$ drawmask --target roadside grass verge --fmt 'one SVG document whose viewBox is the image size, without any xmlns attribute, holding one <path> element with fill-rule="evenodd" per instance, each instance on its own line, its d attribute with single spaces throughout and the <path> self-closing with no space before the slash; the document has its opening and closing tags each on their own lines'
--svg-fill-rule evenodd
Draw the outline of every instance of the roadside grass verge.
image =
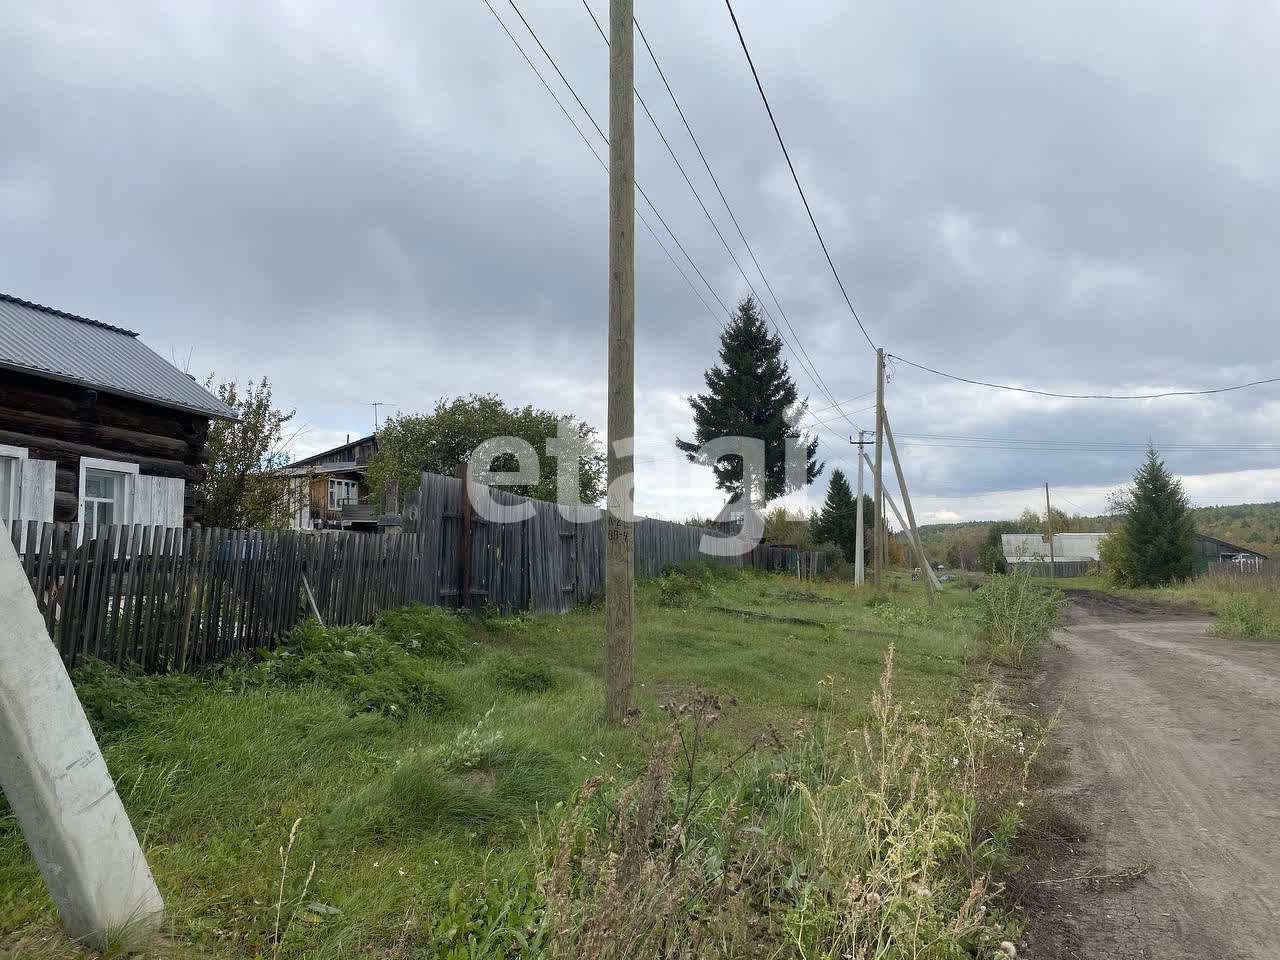
<svg viewBox="0 0 1280 960">
<path fill-rule="evenodd" d="M 1248 574 L 1211 574 L 1176 585 L 1146 590 L 1120 590 L 1121 596 L 1181 606 L 1191 605 L 1217 614 L 1215 633 L 1219 636 L 1236 639 L 1280 639 L 1280 577 Z"/>
<path fill-rule="evenodd" d="M 591 605 L 560 616 L 479 616 L 468 622 L 429 607 L 391 612 L 369 628 L 301 628 L 290 645 L 255 663 L 225 665 L 198 677 L 145 677 L 98 666 L 77 671 L 77 685 L 169 908 L 169 921 L 154 957 L 484 957 L 484 952 L 450 952 L 455 922 L 489 931 L 541 921 L 539 836 L 549 857 L 583 783 L 602 776 L 601 797 L 614 797 L 648 776 L 655 750 L 672 736 L 670 705 L 717 697 L 717 720 L 703 730 L 693 776 L 700 783 L 747 750 L 746 758 L 701 798 L 691 843 L 709 843 L 727 807 L 762 804 L 758 826 L 790 838 L 789 863 L 813 872 L 836 856 L 811 846 L 815 829 L 832 830 L 837 810 L 858 811 L 865 799 L 846 782 L 866 767 L 847 731 L 884 730 L 882 669 L 893 644 L 893 737 L 926 738 L 911 754 L 920 804 L 909 809 L 950 837 L 924 857 L 946 889 L 927 884 L 929 916 L 944 925 L 988 867 L 984 844 L 1004 844 L 1013 794 L 981 798 L 956 778 L 975 753 L 942 746 L 973 690 L 969 661 L 982 653 L 980 596 L 957 589 L 932 602 L 896 575 L 879 594 L 847 584 L 735 575 L 693 568 L 677 572 L 696 586 L 649 581 L 638 588 L 635 702 L 640 712 L 625 728 L 602 724 L 602 609 Z M 0 956 L 79 957 L 56 938 L 56 916 L 11 816 L 0 804 L 0 932 Z M 768 880 L 790 890 L 767 915 L 786 929 L 811 922 L 794 884 L 829 899 L 830 889 L 811 872 Z M 773 727 L 786 749 L 777 757 L 758 750 L 759 736 Z M 875 866 L 864 858 L 832 878 L 844 884 Z M 807 806 L 787 777 L 806 784 L 817 806 Z M 912 895 L 911 880 L 894 881 L 894 896 Z M 679 772 L 666 776 L 665 793 L 679 794 Z M 597 810 L 592 830 L 608 830 L 608 813 Z M 879 827 L 840 842 L 865 845 Z M 293 834 L 288 869 L 282 871 L 281 852 Z M 746 619 L 737 609 L 787 619 Z M 764 856 L 756 840 L 742 856 Z"/>
</svg>

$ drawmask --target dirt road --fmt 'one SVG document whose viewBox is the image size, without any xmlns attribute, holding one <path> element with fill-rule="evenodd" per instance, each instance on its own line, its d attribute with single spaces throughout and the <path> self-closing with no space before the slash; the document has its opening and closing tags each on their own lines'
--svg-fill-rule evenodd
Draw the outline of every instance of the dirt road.
<svg viewBox="0 0 1280 960">
<path fill-rule="evenodd" d="M 1053 862 L 1034 888 L 1040 904 L 1028 931 L 1026 955 L 1043 960 L 1144 958 L 1214 960 L 1275 960 L 1280 957 L 1280 642 L 1242 642 L 1207 636 L 1212 621 L 1202 614 L 1129 604 L 1097 593 L 1077 593 L 1063 627 L 1046 653 L 1042 702 L 1067 701 L 1063 725 L 1054 737 L 1065 750 L 1066 777 L 1057 787 L 1063 810 L 1081 825 L 1081 840 Z"/>
</svg>

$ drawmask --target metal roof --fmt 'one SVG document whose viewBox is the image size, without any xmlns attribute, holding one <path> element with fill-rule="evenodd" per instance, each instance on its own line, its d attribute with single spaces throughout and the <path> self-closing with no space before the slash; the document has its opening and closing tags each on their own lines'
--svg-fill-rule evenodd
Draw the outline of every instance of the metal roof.
<svg viewBox="0 0 1280 960">
<path fill-rule="evenodd" d="M 71 383 L 75 383 L 167 407 L 221 419 L 237 420 L 234 410 L 140 341 L 134 332 L 0 293 L 0 367 L 27 372 Z"/>
<path fill-rule="evenodd" d="M 1055 533 L 1053 541 L 1055 559 L 1062 561 L 1099 560 L 1099 544 L 1106 534 L 1102 533 Z M 1009 561 L 1035 562 L 1049 560 L 1048 544 L 1042 534 L 1004 534 L 1001 539 L 1004 556 Z"/>
<path fill-rule="evenodd" d="M 376 434 L 371 434 L 324 451 L 299 459 L 288 464 L 288 468 L 303 467 L 314 464 L 328 464 L 328 459 L 335 454 L 372 441 L 376 443 Z M 356 461 L 334 461 L 334 465 L 354 470 L 357 466 Z M 362 469 L 367 464 L 361 464 Z"/>
</svg>

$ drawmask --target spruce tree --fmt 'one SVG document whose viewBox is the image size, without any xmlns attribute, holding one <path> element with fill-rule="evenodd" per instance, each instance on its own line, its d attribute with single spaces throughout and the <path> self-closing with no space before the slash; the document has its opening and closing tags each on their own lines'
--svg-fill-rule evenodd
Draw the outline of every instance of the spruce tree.
<svg viewBox="0 0 1280 960">
<path fill-rule="evenodd" d="M 822 509 L 813 518 L 811 526 L 811 537 L 815 543 L 829 543 L 838 545 L 847 561 L 854 562 L 856 555 L 857 520 L 856 499 L 842 470 L 834 469 L 830 478 L 827 496 Z M 864 493 L 864 550 L 868 551 L 873 541 L 874 520 L 872 499 Z"/>
<path fill-rule="evenodd" d="M 698 453 L 700 446 L 719 437 L 741 436 L 762 440 L 765 448 L 764 489 L 750 492 L 767 502 L 793 491 L 786 478 L 785 450 L 788 438 L 798 438 L 805 452 L 805 485 L 812 483 L 825 466 L 816 462 L 818 439 L 804 435 L 790 425 L 786 416 L 798 401 L 798 392 L 782 356 L 783 340 L 771 334 L 753 298 L 748 297 L 739 303 L 737 312 L 722 334 L 719 355 L 720 363 L 705 372 L 707 392 L 688 398 L 694 414 L 695 440 L 691 442 L 676 438 L 676 445 L 692 462 L 712 467 L 718 487 L 737 498 L 744 494 L 742 461 L 737 456 L 710 463 Z"/>
<path fill-rule="evenodd" d="M 1166 468 L 1154 448 L 1149 447 L 1145 461 L 1137 472 L 1127 498 L 1127 511 L 1121 531 L 1122 539 L 1119 545 L 1124 551 L 1124 574 L 1133 586 L 1154 586 L 1190 577 L 1194 566 L 1195 530 L 1188 500 L 1180 482 Z"/>
</svg>

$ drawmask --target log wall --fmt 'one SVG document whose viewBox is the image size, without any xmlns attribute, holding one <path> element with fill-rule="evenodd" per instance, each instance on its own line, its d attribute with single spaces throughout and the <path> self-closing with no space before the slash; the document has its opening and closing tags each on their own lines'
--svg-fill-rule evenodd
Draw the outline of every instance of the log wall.
<svg viewBox="0 0 1280 960">
<path fill-rule="evenodd" d="M 179 478 L 185 481 L 184 517 L 187 524 L 199 522 L 204 509 L 203 495 L 195 488 L 207 478 L 208 448 L 208 418 L 80 386 L 9 371 L 0 374 L 0 443 L 27 448 L 31 458 L 56 462 L 54 521 L 71 522 L 78 520 L 80 459 L 90 457 L 137 463 L 143 474 Z"/>
</svg>

